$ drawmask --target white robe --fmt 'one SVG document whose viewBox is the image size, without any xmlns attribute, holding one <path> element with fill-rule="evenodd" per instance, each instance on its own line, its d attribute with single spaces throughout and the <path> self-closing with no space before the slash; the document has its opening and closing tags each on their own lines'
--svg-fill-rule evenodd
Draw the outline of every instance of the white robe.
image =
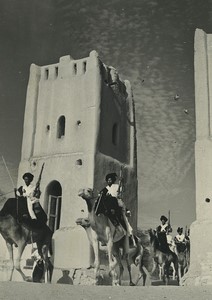
<svg viewBox="0 0 212 300">
<path fill-rule="evenodd" d="M 118 193 L 119 185 L 117 184 L 112 184 L 110 187 L 109 185 L 107 186 L 106 187 L 108 191 L 108 195 L 109 193 L 112 197 L 116 197 L 117 198 L 118 197 Z"/>
<path fill-rule="evenodd" d="M 181 234 L 177 234 L 175 238 L 176 238 L 177 241 L 182 242 L 185 240 L 185 235 L 183 234 L 179 235 Z"/>
<path fill-rule="evenodd" d="M 33 219 L 37 219 L 35 214 L 33 210 L 33 205 L 34 203 L 40 201 L 37 198 L 33 197 L 34 189 L 35 191 L 35 186 L 31 184 L 30 183 L 27 187 L 27 185 L 23 185 L 22 189 L 23 195 L 23 196 L 27 198 L 27 205 L 30 217 Z M 20 196 L 20 194 L 17 190 L 17 195 Z"/>
</svg>

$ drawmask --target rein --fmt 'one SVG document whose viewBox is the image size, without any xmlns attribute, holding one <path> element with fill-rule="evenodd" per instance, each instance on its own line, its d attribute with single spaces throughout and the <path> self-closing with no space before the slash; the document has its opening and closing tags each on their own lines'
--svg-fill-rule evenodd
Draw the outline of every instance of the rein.
<svg viewBox="0 0 212 300">
<path fill-rule="evenodd" d="M 94 213 L 96 214 L 97 211 L 99 207 L 99 205 L 101 201 L 103 194 L 102 192 L 98 200 L 98 202 L 95 209 Z M 96 197 L 92 198 L 90 199 L 96 199 L 94 198 Z"/>
</svg>

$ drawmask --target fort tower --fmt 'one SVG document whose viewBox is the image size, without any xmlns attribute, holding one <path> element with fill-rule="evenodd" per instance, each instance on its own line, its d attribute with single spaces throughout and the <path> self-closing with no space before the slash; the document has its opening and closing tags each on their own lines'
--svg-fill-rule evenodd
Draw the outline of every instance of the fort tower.
<svg viewBox="0 0 212 300">
<path fill-rule="evenodd" d="M 129 81 L 122 81 L 114 68 L 106 66 L 99 58 L 96 52 L 92 51 L 88 57 L 76 61 L 69 56 L 60 57 L 59 63 L 40 67 L 34 64 L 31 65 L 26 101 L 21 160 L 19 167 L 18 184 L 23 184 L 22 176 L 26 171 L 33 173 L 35 183 L 40 173 L 42 164 L 45 163 L 40 187 L 42 192 L 41 203 L 48 216 L 48 224 L 52 230 L 60 232 L 61 228 L 77 228 L 75 222 L 78 217 L 87 216 L 87 208 L 85 203 L 78 195 L 78 190 L 83 187 L 89 187 L 94 188 L 96 192 L 102 189 L 105 184 L 105 175 L 110 172 L 115 172 L 119 175 L 120 167 L 124 166 L 124 178 L 125 186 L 124 199 L 132 214 L 131 222 L 135 231 L 137 224 L 137 165 L 135 115 L 134 105 L 131 87 Z"/>
</svg>

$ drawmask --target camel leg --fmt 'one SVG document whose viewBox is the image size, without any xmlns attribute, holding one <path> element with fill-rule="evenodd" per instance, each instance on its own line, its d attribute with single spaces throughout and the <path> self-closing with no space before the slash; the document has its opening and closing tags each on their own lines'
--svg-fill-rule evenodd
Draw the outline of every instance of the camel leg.
<svg viewBox="0 0 212 300">
<path fill-rule="evenodd" d="M 145 266 L 141 266 L 139 272 L 138 276 L 135 282 L 135 285 L 137 285 L 140 279 L 143 277 L 143 286 L 146 286 L 146 282 L 148 287 L 149 286 L 151 286 L 151 276 L 149 272 L 148 271 Z"/>
<path fill-rule="evenodd" d="M 161 276 L 164 284 L 167 285 L 168 285 L 167 272 L 167 264 L 166 263 L 162 263 L 161 266 Z"/>
<path fill-rule="evenodd" d="M 109 269 L 109 275 L 112 276 L 112 285 L 118 285 L 117 282 L 117 274 L 115 270 L 116 267 L 118 263 L 116 258 L 117 257 L 113 256 L 113 243 L 112 238 L 109 238 L 108 240 L 107 247 L 108 253 Z"/>
<path fill-rule="evenodd" d="M 159 279 L 162 280 L 163 272 L 163 266 L 159 265 L 158 264 L 159 270 Z"/>
<path fill-rule="evenodd" d="M 93 242 L 94 258 L 95 256 L 94 263 L 94 267 L 95 283 L 97 286 L 99 278 L 100 266 L 99 250 L 99 243 L 97 239 L 97 237 Z"/>
<path fill-rule="evenodd" d="M 53 270 L 53 266 L 48 256 L 48 249 L 49 249 L 47 245 L 43 245 L 42 248 L 42 255 L 44 262 L 44 272 L 43 276 L 44 278 L 44 282 L 49 283 L 51 283 L 52 276 Z"/>
<path fill-rule="evenodd" d="M 168 286 L 169 280 L 169 274 L 170 262 L 168 262 L 164 264 L 163 267 L 163 280 L 166 286 L 167 284 Z"/>
<path fill-rule="evenodd" d="M 176 275 L 176 271 L 174 265 L 173 261 L 172 263 L 171 261 L 171 266 L 173 270 L 172 280 L 173 279 L 174 280 Z"/>
<path fill-rule="evenodd" d="M 153 262 L 153 267 L 151 272 L 151 276 L 155 271 L 157 266 L 159 267 L 159 265 L 155 262 L 154 258 L 153 260 L 152 264 Z"/>
<path fill-rule="evenodd" d="M 10 266 L 11 270 L 9 278 L 9 281 L 12 281 L 12 278 L 14 270 L 14 259 L 13 252 L 13 248 L 12 244 L 11 244 L 7 242 L 6 241 L 6 245 L 9 253 Z"/>
<path fill-rule="evenodd" d="M 176 274 L 177 280 L 178 286 L 181 279 L 181 267 L 178 259 L 176 256 L 176 258 L 173 262 Z"/>
<path fill-rule="evenodd" d="M 120 249 L 114 249 L 114 245 L 113 248 L 113 255 L 115 258 L 119 267 L 119 274 L 116 279 L 114 276 L 114 285 L 121 285 L 121 281 L 124 269 L 123 265 L 121 260 Z M 114 275 L 118 275 L 116 273 L 116 271 Z"/>
<path fill-rule="evenodd" d="M 24 240 L 19 243 L 18 244 L 18 252 L 17 256 L 15 260 L 15 269 L 19 272 L 22 277 L 24 281 L 28 281 L 30 280 L 31 282 L 31 277 L 25 275 L 21 269 L 20 265 L 21 257 L 26 246 L 26 244 Z"/>
<path fill-rule="evenodd" d="M 181 282 L 182 275 L 181 272 L 181 266 L 179 262 L 178 265 L 178 282 Z"/>
<path fill-rule="evenodd" d="M 153 273 L 155 268 L 153 266 L 153 272 L 151 272 L 151 274 L 150 274 L 148 270 L 147 270 L 145 266 L 142 267 L 143 275 L 143 286 L 151 286 L 152 282 L 151 279 L 151 275 L 152 273 Z"/>
<path fill-rule="evenodd" d="M 126 258 L 126 262 L 129 275 L 130 281 L 130 286 L 135 286 L 135 285 L 132 280 L 131 267 L 129 260 L 129 256 L 127 254 L 125 260 Z"/>
</svg>

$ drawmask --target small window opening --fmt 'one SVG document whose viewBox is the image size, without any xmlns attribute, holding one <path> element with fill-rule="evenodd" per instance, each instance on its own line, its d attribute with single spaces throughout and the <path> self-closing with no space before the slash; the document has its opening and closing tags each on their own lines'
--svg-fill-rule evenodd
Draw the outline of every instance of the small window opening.
<svg viewBox="0 0 212 300">
<path fill-rule="evenodd" d="M 56 65 L 55 70 L 55 76 L 58 77 L 58 67 Z"/>
<path fill-rule="evenodd" d="M 76 161 L 76 165 L 81 166 L 82 165 L 82 161 L 83 160 L 79 159 Z"/>
<path fill-rule="evenodd" d="M 85 60 L 83 63 L 83 68 L 84 74 L 86 71 L 87 64 Z"/>
<path fill-rule="evenodd" d="M 115 144 L 115 147 L 118 143 L 118 137 L 119 133 L 118 130 L 119 132 L 118 128 L 118 124 L 116 122 L 113 126 L 112 131 L 112 142 L 114 146 Z"/>
<path fill-rule="evenodd" d="M 57 129 L 57 138 L 61 138 L 65 136 L 65 116 L 60 116 L 58 120 Z"/>
<path fill-rule="evenodd" d="M 74 67 L 74 74 L 77 74 L 77 64 L 75 62 Z"/>
<path fill-rule="evenodd" d="M 49 76 L 49 69 L 45 69 L 45 76 L 47 80 Z"/>
</svg>

